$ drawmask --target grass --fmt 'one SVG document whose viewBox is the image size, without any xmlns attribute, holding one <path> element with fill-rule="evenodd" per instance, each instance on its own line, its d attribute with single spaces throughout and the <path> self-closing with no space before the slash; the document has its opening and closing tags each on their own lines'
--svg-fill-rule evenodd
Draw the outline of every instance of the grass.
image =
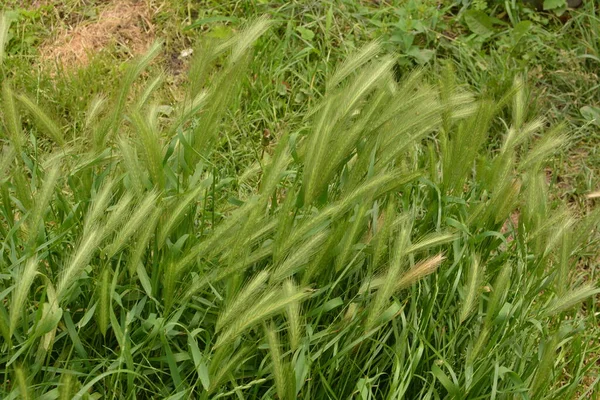
<svg viewBox="0 0 600 400">
<path fill-rule="evenodd" d="M 51 72 L 31 60 L 47 26 L 64 23 L 67 14 L 24 14 L 5 32 L 21 32 L 20 40 L 7 40 L 2 69 L 0 192 L 0 331 L 2 398 L 445 398 L 595 398 L 598 394 L 597 230 L 600 214 L 583 195 L 597 188 L 597 128 L 591 114 L 598 103 L 590 82 L 598 47 L 592 30 L 598 20 L 592 3 L 562 26 L 541 21 L 518 26 L 528 11 L 490 6 L 485 12 L 510 20 L 472 33 L 476 4 L 439 9 L 433 1 L 395 5 L 338 1 L 277 3 L 161 2 L 153 21 L 157 32 L 172 32 L 137 59 L 115 65 L 101 56 L 83 70 Z M 190 46 L 195 48 L 185 76 L 170 73 L 171 56 Z M 96 7 L 64 0 L 56 9 L 90 11 Z M 27 34 L 41 35 L 28 46 Z M 568 67 L 574 74 L 556 72 Z"/>
</svg>

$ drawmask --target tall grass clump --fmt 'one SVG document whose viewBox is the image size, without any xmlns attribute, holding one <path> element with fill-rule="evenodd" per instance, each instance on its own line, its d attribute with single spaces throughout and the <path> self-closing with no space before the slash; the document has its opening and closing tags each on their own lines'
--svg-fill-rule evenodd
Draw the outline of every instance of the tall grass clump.
<svg viewBox="0 0 600 400">
<path fill-rule="evenodd" d="M 435 79 L 421 69 L 396 80 L 393 58 L 382 54 L 378 43 L 369 44 L 335 68 L 318 103 L 305 115 L 304 128 L 281 132 L 274 147 L 237 175 L 226 175 L 219 169 L 221 130 L 243 95 L 254 43 L 269 28 L 269 20 L 260 20 L 227 40 L 200 42 L 190 67 L 185 98 L 169 112 L 155 99 L 163 78 L 150 76 L 142 89 L 138 79 L 161 50 L 159 44 L 129 66 L 115 98 L 94 98 L 80 133 L 67 130 L 29 96 L 4 79 L 1 104 L 0 215 L 0 363 L 4 377 L 0 390 L 1 398 L 170 398 L 364 398 L 532 398 L 572 398 L 597 360 L 585 335 L 592 317 L 585 310 L 599 290 L 593 283 L 580 283 L 575 266 L 591 235 L 572 233 L 597 229 L 600 213 L 579 219 L 548 201 L 543 163 L 569 139 L 560 129 L 548 129 L 541 119 L 527 120 L 521 82 L 501 101 L 478 99 L 454 81 L 451 68 Z M 502 132 L 494 122 L 508 112 L 514 117 Z"/>
</svg>

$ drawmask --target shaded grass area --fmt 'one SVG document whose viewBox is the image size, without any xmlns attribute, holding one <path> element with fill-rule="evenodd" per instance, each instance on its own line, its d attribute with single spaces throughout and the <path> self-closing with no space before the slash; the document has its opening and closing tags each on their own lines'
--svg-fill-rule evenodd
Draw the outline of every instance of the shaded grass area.
<svg viewBox="0 0 600 400">
<path fill-rule="evenodd" d="M 131 55 L 116 42 L 84 70 L 55 69 L 37 62 L 36 46 L 52 37 L 52 27 L 90 18 L 101 4 L 70 2 L 15 21 L 4 66 L 3 117 L 7 175 L 3 175 L 3 303 L 6 391 L 8 397 L 112 394 L 113 398 L 173 397 L 320 398 L 362 397 L 465 398 L 527 394 L 532 398 L 588 398 L 597 394 L 597 305 L 593 284 L 597 279 L 597 213 L 584 195 L 598 187 L 597 125 L 583 107 L 596 107 L 597 19 L 592 3 L 561 26 L 557 22 L 520 24 L 529 14 L 522 10 L 502 18 L 503 9 L 490 10 L 501 18 L 491 32 L 472 32 L 460 7 L 438 7 L 438 2 L 345 2 L 244 2 L 151 2 L 153 29 L 166 45 L 140 64 L 122 64 Z M 243 35 L 227 43 L 246 21 L 269 14 L 272 26 L 250 46 Z M 14 96 L 26 141 L 12 137 L 9 99 Z M 366 50 L 357 56 L 356 50 L 378 38 L 384 51 Z M 550 127 L 565 122 L 570 140 Z M 62 155 L 55 145 L 63 140 L 69 145 Z M 411 74 L 421 64 L 428 66 L 419 76 Z M 528 91 L 514 81 L 524 75 Z M 188 48 L 196 49 L 191 57 L 179 57 Z"/>
</svg>

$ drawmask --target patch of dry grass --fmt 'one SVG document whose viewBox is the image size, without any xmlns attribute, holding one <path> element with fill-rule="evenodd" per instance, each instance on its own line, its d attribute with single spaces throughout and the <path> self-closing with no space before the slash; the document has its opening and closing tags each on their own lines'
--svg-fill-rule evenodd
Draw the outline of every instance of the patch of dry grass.
<svg viewBox="0 0 600 400">
<path fill-rule="evenodd" d="M 151 21 L 151 10 L 144 1 L 126 0 L 114 0 L 102 6 L 96 18 L 85 20 L 74 26 L 59 31 L 58 35 L 45 42 L 39 49 L 43 60 L 50 60 L 68 68 L 75 67 L 81 67 L 87 65 L 93 56 L 115 45 L 122 49 L 127 53 L 132 56 L 144 53 L 155 38 L 153 25 Z"/>
</svg>

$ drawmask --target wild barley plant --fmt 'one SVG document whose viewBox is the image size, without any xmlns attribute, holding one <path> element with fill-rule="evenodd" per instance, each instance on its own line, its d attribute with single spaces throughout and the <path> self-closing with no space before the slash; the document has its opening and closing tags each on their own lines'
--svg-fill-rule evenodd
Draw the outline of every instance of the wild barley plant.
<svg viewBox="0 0 600 400">
<path fill-rule="evenodd" d="M 261 20 L 226 41 L 201 43 L 190 66 L 187 97 L 167 116 L 153 100 L 163 77 L 150 78 L 138 98 L 130 99 L 139 77 L 161 50 L 159 43 L 129 67 L 115 99 L 96 98 L 90 104 L 83 133 L 66 130 L 28 96 L 20 93 L 4 78 L 2 96 L 2 157 L 0 161 L 0 235 L 2 239 L 0 294 L 0 329 L 4 382 L 0 388 L 3 398 L 274 398 L 571 398 L 594 363 L 585 334 L 592 317 L 579 306 L 599 292 L 593 284 L 577 284 L 574 263 L 600 219 L 599 211 L 578 221 L 563 208 L 553 209 L 545 192 L 544 161 L 568 140 L 560 130 L 546 130 L 542 119 L 526 120 L 525 88 L 520 81 L 500 102 L 476 98 L 455 82 L 450 67 L 435 81 L 420 70 L 395 81 L 392 57 L 381 55 L 379 43 L 371 43 L 347 59 L 329 78 L 323 98 L 305 117 L 311 132 L 285 131 L 259 171 L 260 183 L 232 209 L 222 199 L 236 190 L 216 183 L 244 176 L 220 176 L 215 163 L 216 147 L 230 104 L 237 101 L 251 62 L 252 44 L 268 29 L 269 21 Z M 513 115 L 505 131 L 495 132 L 500 113 Z M 491 133 L 503 139 L 498 148 L 490 146 Z M 8 27 L 1 17 L 0 43 Z"/>
</svg>

